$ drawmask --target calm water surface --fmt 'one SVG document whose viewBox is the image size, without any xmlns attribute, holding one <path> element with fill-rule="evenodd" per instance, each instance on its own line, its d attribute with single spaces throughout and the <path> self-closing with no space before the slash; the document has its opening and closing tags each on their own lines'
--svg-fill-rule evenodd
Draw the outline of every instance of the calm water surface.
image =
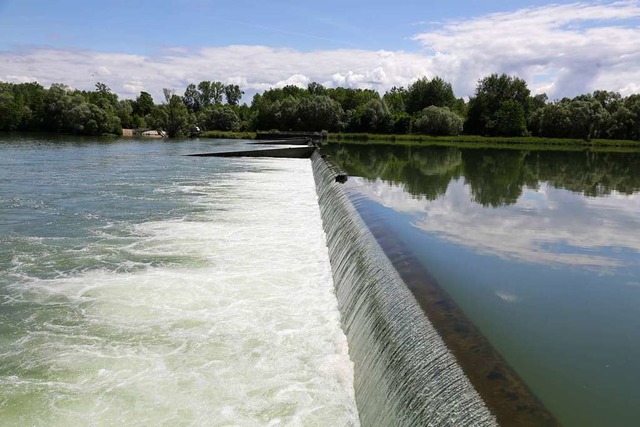
<svg viewBox="0 0 640 427">
<path fill-rule="evenodd" d="M 371 213 L 410 249 L 557 418 L 566 426 L 635 426 L 640 418 L 640 318 L 640 153 L 613 153 L 479 149 L 461 149 L 445 147 L 399 147 L 333 146 L 327 150 L 350 175 L 347 188 L 357 208 Z"/>
</svg>

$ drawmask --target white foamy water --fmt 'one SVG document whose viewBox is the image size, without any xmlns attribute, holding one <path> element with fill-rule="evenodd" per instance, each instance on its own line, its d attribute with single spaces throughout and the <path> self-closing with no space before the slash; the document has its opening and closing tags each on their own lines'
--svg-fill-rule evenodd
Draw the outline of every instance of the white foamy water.
<svg viewBox="0 0 640 427">
<path fill-rule="evenodd" d="M 0 425 L 94 426 L 205 425 L 299 425 L 338 426 L 359 424 L 353 393 L 353 371 L 339 317 L 310 162 L 306 160 L 250 160 L 260 172 L 237 172 L 196 188 L 170 183 L 156 191 L 171 193 L 193 192 L 197 210 L 182 219 L 161 220 L 131 225 L 133 236 L 122 250 L 144 259 L 184 257 L 187 261 L 161 262 L 121 270 L 97 269 L 49 278 L 26 277 L 10 286 L 5 308 L 28 314 L 22 317 L 20 333 L 2 335 L 0 358 L 5 375 L 0 377 Z"/>
</svg>

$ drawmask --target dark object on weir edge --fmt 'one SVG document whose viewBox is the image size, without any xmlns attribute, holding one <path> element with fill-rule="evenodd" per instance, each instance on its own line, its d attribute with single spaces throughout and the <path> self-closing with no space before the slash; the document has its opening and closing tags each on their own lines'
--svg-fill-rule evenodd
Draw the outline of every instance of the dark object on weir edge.
<svg viewBox="0 0 640 427">
<path fill-rule="evenodd" d="M 348 178 L 347 174 L 345 173 L 340 173 L 335 176 L 335 182 L 343 184 L 347 182 Z"/>
</svg>

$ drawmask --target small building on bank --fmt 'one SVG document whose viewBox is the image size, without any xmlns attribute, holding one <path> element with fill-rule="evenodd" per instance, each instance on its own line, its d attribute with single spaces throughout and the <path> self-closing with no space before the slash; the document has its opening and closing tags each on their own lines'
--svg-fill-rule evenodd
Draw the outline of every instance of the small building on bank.
<svg viewBox="0 0 640 427">
<path fill-rule="evenodd" d="M 167 137 L 167 136 L 166 132 L 158 130 L 149 130 L 142 132 L 142 136 L 148 137 L 161 138 Z"/>
</svg>

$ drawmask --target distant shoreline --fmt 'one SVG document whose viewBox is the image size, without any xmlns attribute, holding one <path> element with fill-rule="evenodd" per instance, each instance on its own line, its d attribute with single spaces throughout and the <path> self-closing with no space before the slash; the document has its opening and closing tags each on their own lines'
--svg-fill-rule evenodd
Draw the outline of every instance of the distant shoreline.
<svg viewBox="0 0 640 427">
<path fill-rule="evenodd" d="M 381 134 L 359 133 L 328 133 L 328 144 L 359 144 L 366 145 L 370 144 L 419 146 L 428 145 L 446 145 L 464 148 L 502 148 L 525 149 L 597 150 L 601 149 L 621 151 L 633 151 L 640 150 L 640 141 L 628 140 L 594 139 L 588 141 L 580 139 L 562 138 L 527 137 L 487 137 L 471 135 L 447 136 L 433 136 L 413 134 Z M 235 139 L 256 139 L 256 132 L 226 132 L 209 131 L 201 133 L 200 138 Z"/>
</svg>

